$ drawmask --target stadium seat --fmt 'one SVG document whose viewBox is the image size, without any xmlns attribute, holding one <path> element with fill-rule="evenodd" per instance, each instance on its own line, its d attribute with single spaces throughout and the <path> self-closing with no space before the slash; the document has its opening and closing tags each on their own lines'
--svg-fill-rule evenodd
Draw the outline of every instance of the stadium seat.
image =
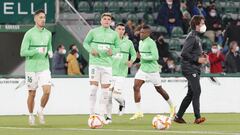
<svg viewBox="0 0 240 135">
<path fill-rule="evenodd" d="M 94 23 L 95 25 L 99 25 L 100 23 L 101 14 L 98 13 L 94 15 Z"/>
<path fill-rule="evenodd" d="M 168 35 L 166 34 L 168 33 L 166 27 L 162 26 L 157 26 L 157 29 L 156 27 L 155 31 L 160 33 L 164 35 Z"/>
<path fill-rule="evenodd" d="M 89 3 L 86 1 L 80 1 L 78 5 L 78 11 L 81 12 L 90 12 L 91 10 Z"/>
<path fill-rule="evenodd" d="M 115 20 L 116 24 L 122 22 L 122 16 L 119 14 L 115 13 L 114 15 L 113 13 L 113 17 Z"/>
<path fill-rule="evenodd" d="M 143 18 L 146 23 L 150 25 L 154 25 L 155 24 L 155 20 L 153 15 L 151 14 L 146 13 L 146 14 L 143 15 Z"/>
<path fill-rule="evenodd" d="M 108 11 L 111 12 L 117 12 L 117 14 L 120 10 L 119 2 L 117 1 L 109 1 L 107 5 Z"/>
<path fill-rule="evenodd" d="M 179 65 L 180 63 L 180 57 L 176 51 L 170 51 L 170 55 L 171 57 L 174 61 L 176 65 Z"/>
<path fill-rule="evenodd" d="M 173 28 L 171 32 L 171 37 L 175 37 L 173 38 L 177 37 L 181 37 L 184 33 L 182 28 L 177 26 Z"/>
<path fill-rule="evenodd" d="M 133 21 L 135 23 L 139 22 L 138 21 L 138 18 L 136 14 L 132 13 L 128 13 L 127 16 L 127 20 L 129 20 L 129 19 Z"/>
<path fill-rule="evenodd" d="M 211 50 L 212 42 L 208 37 L 203 36 L 201 39 L 203 40 L 201 40 L 202 42 L 202 47 L 204 51 L 210 51 Z"/>
<path fill-rule="evenodd" d="M 73 12 L 72 11 L 70 7 L 66 2 L 62 1 L 60 1 L 60 12 L 67 13 Z"/>
<path fill-rule="evenodd" d="M 232 18 L 231 14 L 224 14 L 221 19 L 222 19 L 222 23 L 223 27 L 225 27 L 231 22 Z"/>
<path fill-rule="evenodd" d="M 96 1 L 95 3 L 94 1 L 93 7 L 93 11 L 96 12 L 100 12 L 101 13 L 105 11 L 105 4 L 104 3 L 100 1 Z"/>
<path fill-rule="evenodd" d="M 231 13 L 236 14 L 237 12 L 237 7 L 236 7 L 234 2 L 232 1 L 226 1 L 225 4 L 224 9 L 225 13 Z"/>
<path fill-rule="evenodd" d="M 179 39 L 175 38 L 171 38 L 169 41 L 169 49 L 173 51 L 181 51 L 181 43 Z"/>
</svg>

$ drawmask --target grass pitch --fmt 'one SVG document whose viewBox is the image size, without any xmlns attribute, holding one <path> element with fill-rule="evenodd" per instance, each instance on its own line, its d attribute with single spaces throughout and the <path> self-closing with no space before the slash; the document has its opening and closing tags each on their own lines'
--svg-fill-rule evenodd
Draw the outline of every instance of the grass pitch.
<svg viewBox="0 0 240 135">
<path fill-rule="evenodd" d="M 162 135 L 188 135 L 192 134 L 197 135 L 240 135 L 240 113 L 236 113 L 228 114 L 201 114 L 208 119 L 205 123 L 199 125 L 193 124 L 194 119 L 193 114 L 186 114 L 184 118 L 189 124 L 178 124 L 173 122 L 170 129 L 161 131 L 153 129 L 151 125 L 152 118 L 157 114 L 145 114 L 144 119 L 130 121 L 129 118 L 132 116 L 129 114 L 121 116 L 113 115 L 113 123 L 109 125 L 104 125 L 103 129 L 90 129 L 87 124 L 88 115 L 70 115 L 56 116 L 54 115 L 46 116 L 46 124 L 44 125 L 28 126 L 28 116 L 0 116 L 0 135 L 125 135 Z M 36 123 L 38 122 L 36 117 Z"/>
</svg>

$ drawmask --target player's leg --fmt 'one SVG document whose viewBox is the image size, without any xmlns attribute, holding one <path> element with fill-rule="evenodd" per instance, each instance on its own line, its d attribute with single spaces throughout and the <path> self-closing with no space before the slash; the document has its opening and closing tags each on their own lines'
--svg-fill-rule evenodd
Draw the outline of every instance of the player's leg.
<svg viewBox="0 0 240 135">
<path fill-rule="evenodd" d="M 90 88 L 90 93 L 89 97 L 90 107 L 90 115 L 96 114 L 95 113 L 95 106 L 97 97 L 98 83 L 99 85 L 100 75 L 99 69 L 95 66 L 91 65 L 89 65 L 89 72 Z"/>
<path fill-rule="evenodd" d="M 102 93 L 101 91 L 100 104 L 101 111 L 99 112 L 103 115 L 105 114 L 107 115 L 105 124 L 110 124 L 112 121 L 111 112 L 112 114 L 112 91 L 110 87 L 111 86 L 112 76 L 112 68 L 110 67 L 101 67 L 101 78 L 100 78 Z"/>
<path fill-rule="evenodd" d="M 34 72 L 26 72 L 25 74 L 25 78 L 26 84 L 28 88 L 28 96 L 27 103 L 29 114 L 29 125 L 35 125 L 35 118 L 33 113 L 34 109 L 35 101 L 36 90 L 38 86 L 36 76 Z"/>
<path fill-rule="evenodd" d="M 136 79 L 134 80 L 134 84 L 133 88 L 134 90 L 134 94 L 135 106 L 136 104 L 137 111 L 130 119 L 130 120 L 134 120 L 140 118 L 144 117 L 143 116 L 143 114 L 141 108 L 141 96 L 140 89 L 142 85 L 143 85 L 145 81 L 144 80 Z"/>
<path fill-rule="evenodd" d="M 50 96 L 51 90 L 51 74 L 49 70 L 47 70 L 37 73 L 38 78 L 39 80 L 39 84 L 42 86 L 43 94 L 41 98 L 40 105 L 37 113 L 38 113 L 39 120 L 40 124 L 45 124 L 44 114 L 43 112 L 45 107 L 48 102 Z"/>
<path fill-rule="evenodd" d="M 187 77 L 188 83 L 188 90 L 187 94 L 182 101 L 182 102 L 178 111 L 175 117 L 174 121 L 178 123 L 186 123 L 186 122 L 183 118 L 183 116 L 186 110 L 192 101 L 193 94 L 191 86 L 191 81 L 189 79 L 188 75 L 185 75 L 186 79 Z"/>
<path fill-rule="evenodd" d="M 124 114 L 123 113 L 125 108 L 125 100 L 122 93 L 124 84 L 124 79 L 126 78 L 122 77 L 114 77 L 114 79 L 115 81 L 112 95 L 115 100 L 119 103 L 119 114 L 120 116 Z"/>
<path fill-rule="evenodd" d="M 27 102 L 29 113 L 29 125 L 35 125 L 35 119 L 33 113 L 35 103 L 34 98 L 35 100 L 36 90 L 29 90 L 28 93 L 28 97 Z"/>
</svg>

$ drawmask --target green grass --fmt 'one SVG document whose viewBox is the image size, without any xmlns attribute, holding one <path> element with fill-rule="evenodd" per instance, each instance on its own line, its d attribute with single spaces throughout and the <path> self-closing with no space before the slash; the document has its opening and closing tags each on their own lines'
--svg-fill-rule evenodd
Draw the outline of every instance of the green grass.
<svg viewBox="0 0 240 135">
<path fill-rule="evenodd" d="M 184 118 L 189 123 L 183 125 L 175 123 L 171 125 L 170 129 L 162 131 L 152 129 L 151 122 L 154 114 L 145 114 L 144 118 L 140 120 L 130 121 L 129 119 L 131 115 L 124 115 L 120 117 L 116 115 L 113 115 L 113 123 L 109 125 L 105 125 L 102 129 L 90 129 L 87 124 L 88 115 L 75 115 L 53 116 L 46 116 L 47 125 L 28 126 L 28 116 L 0 116 L 0 135 L 62 135 L 125 135 L 160 135 L 173 135 L 177 134 L 188 135 L 192 134 L 203 135 L 240 135 L 240 114 L 233 113 L 231 114 L 201 114 L 208 119 L 205 123 L 199 125 L 193 124 L 194 119 L 192 114 L 186 114 Z"/>
</svg>

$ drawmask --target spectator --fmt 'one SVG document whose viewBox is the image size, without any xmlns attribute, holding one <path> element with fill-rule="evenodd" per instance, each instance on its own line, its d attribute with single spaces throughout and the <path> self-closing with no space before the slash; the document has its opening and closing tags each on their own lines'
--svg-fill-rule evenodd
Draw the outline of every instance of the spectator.
<svg viewBox="0 0 240 135">
<path fill-rule="evenodd" d="M 64 45 L 63 46 L 62 44 L 58 46 L 56 51 L 54 52 L 52 60 L 52 73 L 58 75 L 65 75 L 66 73 L 67 64 L 65 56 L 66 52 Z"/>
<path fill-rule="evenodd" d="M 239 68 L 240 70 L 240 57 L 238 51 L 239 51 L 239 47 L 237 42 L 236 41 L 232 41 L 230 44 L 230 48 L 227 54 L 226 55 L 225 64 L 226 72 L 229 73 L 235 73 L 240 71 Z"/>
<path fill-rule="evenodd" d="M 68 70 L 68 75 L 79 75 L 81 74 L 80 71 L 79 63 L 77 59 L 79 56 L 79 55 L 76 49 L 74 49 L 68 54 L 67 59 L 68 64 L 68 68 L 67 72 Z"/>
<path fill-rule="evenodd" d="M 165 73 L 173 73 L 177 70 L 175 70 L 176 66 L 174 62 L 174 60 L 169 57 L 170 58 L 164 59 L 165 61 L 163 62 L 165 62 L 162 67 L 162 72 Z"/>
<path fill-rule="evenodd" d="M 240 31 L 240 23 L 237 22 L 240 22 L 239 20 L 236 21 L 232 21 L 231 24 L 227 27 L 225 32 L 224 33 L 224 38 L 223 45 L 222 43 L 223 48 L 229 47 L 229 43 L 233 42 L 231 41 L 236 41 L 239 45 L 240 43 L 240 37 L 239 39 Z M 226 43 L 228 46 L 225 46 Z"/>
<path fill-rule="evenodd" d="M 223 71 L 222 64 L 224 61 L 224 56 L 218 48 L 218 46 L 215 42 L 213 45 L 212 43 L 211 52 L 208 54 L 210 66 L 210 73 L 222 73 Z"/>
<path fill-rule="evenodd" d="M 71 50 L 76 50 L 78 52 L 78 56 L 79 56 L 77 59 L 79 63 L 80 69 L 81 74 L 84 74 L 84 69 L 87 67 L 88 63 L 81 54 L 80 54 L 76 44 L 71 44 L 69 48 L 69 52 L 70 54 Z"/>
<path fill-rule="evenodd" d="M 182 13 L 181 13 L 179 4 L 174 3 L 173 0 L 166 0 L 166 4 L 165 2 L 162 7 L 160 9 L 158 13 L 157 20 L 157 22 L 161 25 L 165 26 L 167 29 L 169 34 L 169 36 L 172 30 L 175 26 L 179 26 L 182 27 Z"/>
<path fill-rule="evenodd" d="M 164 61 L 163 59 L 165 58 L 165 59 L 169 57 L 170 55 L 168 42 L 167 44 L 164 40 L 164 39 L 163 35 L 160 35 L 157 40 L 157 42 L 156 42 L 159 55 L 159 58 L 158 63 L 162 65 L 163 65 Z"/>
<path fill-rule="evenodd" d="M 215 42 L 215 33 L 217 30 L 221 30 L 221 19 L 217 12 L 218 11 L 214 8 L 210 8 L 208 14 L 206 18 L 206 22 L 207 30 L 204 35 L 208 37 L 212 42 Z"/>
</svg>

